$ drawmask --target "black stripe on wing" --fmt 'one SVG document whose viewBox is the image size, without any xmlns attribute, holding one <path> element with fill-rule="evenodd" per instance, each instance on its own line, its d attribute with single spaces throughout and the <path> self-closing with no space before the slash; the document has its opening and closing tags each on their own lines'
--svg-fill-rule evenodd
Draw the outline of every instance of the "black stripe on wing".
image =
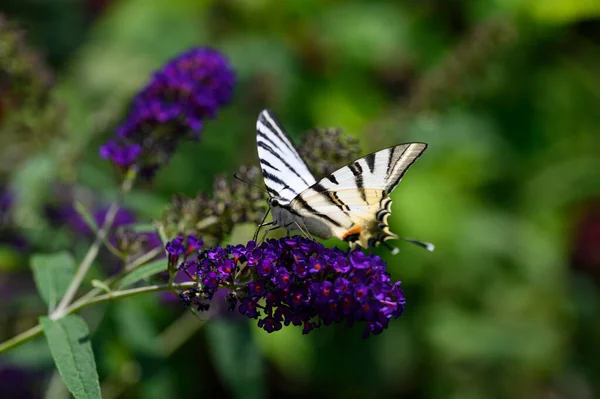
<svg viewBox="0 0 600 399">
<path fill-rule="evenodd" d="M 388 166 L 388 170 L 392 169 L 391 175 L 388 178 L 385 188 L 386 192 L 391 193 L 398 184 L 407 171 L 423 153 L 427 149 L 427 144 L 421 143 L 411 143 L 406 145 L 401 154 L 396 156 L 400 149 L 397 147 L 390 151 L 390 160 Z M 416 150 L 419 152 L 415 154 Z"/>
<path fill-rule="evenodd" d="M 354 175 L 354 179 L 356 187 L 360 194 L 362 199 L 366 202 L 366 193 L 364 187 L 364 180 L 363 169 L 361 165 L 360 160 L 348 165 L 348 167 L 353 175 Z"/>
<path fill-rule="evenodd" d="M 298 153 L 289 137 L 281 125 L 270 111 L 264 110 L 258 116 L 256 127 L 256 135 L 258 153 L 263 176 L 269 192 L 273 196 L 278 197 L 285 202 L 289 203 L 298 194 L 314 184 L 316 180 Z"/>
<path fill-rule="evenodd" d="M 369 172 L 372 174 L 374 172 L 375 166 L 375 161 L 376 153 L 371 153 L 373 154 L 368 155 L 364 158 L 366 162 L 369 169 Z"/>
<path fill-rule="evenodd" d="M 327 215 L 320 212 L 308 204 L 308 203 L 301 195 L 296 197 L 294 201 L 297 201 L 300 207 L 304 208 L 307 211 L 313 216 L 317 217 L 326 221 L 338 227 L 342 227 L 342 224 L 341 224 Z M 292 208 L 290 207 L 286 207 L 287 209 Z"/>
<path fill-rule="evenodd" d="M 268 167 L 276 171 L 280 172 L 280 170 L 264 159 L 260 159 L 260 164 L 264 166 Z"/>
<path fill-rule="evenodd" d="M 320 183 L 316 183 L 310 188 L 327 199 L 330 204 L 334 205 L 342 211 L 347 214 L 347 211 L 349 211 L 349 207 L 341 200 L 335 191 L 330 191 Z"/>
<path fill-rule="evenodd" d="M 287 189 L 291 191 L 295 197 L 298 194 L 293 188 L 288 185 L 282 180 L 276 176 L 264 170 L 263 171 L 263 176 L 266 182 L 268 183 L 270 181 L 282 186 L 282 191 Z M 275 191 L 276 195 L 281 194 L 276 192 Z M 269 185 L 267 184 L 267 188 L 269 188 Z"/>
<path fill-rule="evenodd" d="M 259 141 L 257 145 L 267 151 L 280 161 L 288 170 L 294 174 L 299 178 L 305 183 L 307 187 L 310 185 L 305 179 L 305 178 L 298 173 L 288 162 L 284 160 L 282 156 L 271 147 L 263 141 Z"/>
<path fill-rule="evenodd" d="M 266 126 L 268 130 L 272 133 L 286 146 L 288 151 L 292 153 L 301 163 L 305 164 L 303 160 L 300 156 L 290 140 L 284 132 L 285 131 L 282 125 L 275 116 L 271 110 L 265 110 L 259 114 L 259 122 Z M 263 136 L 267 136 L 263 134 Z"/>
</svg>

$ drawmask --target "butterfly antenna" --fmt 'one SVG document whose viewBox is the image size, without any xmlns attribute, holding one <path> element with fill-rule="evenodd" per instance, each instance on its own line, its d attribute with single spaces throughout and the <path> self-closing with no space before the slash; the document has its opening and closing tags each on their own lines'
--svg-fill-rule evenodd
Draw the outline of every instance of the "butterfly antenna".
<svg viewBox="0 0 600 399">
<path fill-rule="evenodd" d="M 234 173 L 233 176 L 236 179 L 249 185 L 259 189 L 262 191 L 266 192 L 269 197 L 271 197 L 271 195 L 266 189 L 255 184 L 251 182 L 245 180 L 239 177 L 237 173 Z"/>
<path fill-rule="evenodd" d="M 382 241 L 382 244 L 387 248 L 390 250 L 392 255 L 395 255 L 399 253 L 399 249 L 395 247 L 393 247 L 386 242 L 384 241 Z"/>
<path fill-rule="evenodd" d="M 422 241 L 401 237 L 401 239 L 407 242 L 414 244 L 423 248 L 431 252 L 433 252 L 435 248 L 434 244 Z"/>
</svg>

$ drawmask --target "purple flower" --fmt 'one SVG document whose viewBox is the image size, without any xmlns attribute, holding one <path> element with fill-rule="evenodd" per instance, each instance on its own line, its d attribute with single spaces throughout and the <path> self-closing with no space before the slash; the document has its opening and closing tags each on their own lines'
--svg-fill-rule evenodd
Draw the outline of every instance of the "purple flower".
<svg viewBox="0 0 600 399">
<path fill-rule="evenodd" d="M 235 270 L 235 262 L 231 259 L 225 259 L 224 261 L 219 264 L 217 268 L 221 279 L 226 279 L 232 276 L 232 275 Z"/>
<path fill-rule="evenodd" d="M 259 327 L 269 332 L 277 331 L 285 325 L 303 326 L 303 333 L 307 333 L 320 326 L 343 322 L 350 326 L 360 322 L 365 324 L 364 335 L 379 334 L 386 328 L 390 320 L 397 318 L 403 313 L 405 300 L 398 282 L 394 283 L 387 272 L 385 264 L 380 257 L 357 252 L 345 252 L 335 248 L 329 249 L 314 241 L 300 237 L 288 237 L 277 240 L 268 240 L 257 247 L 253 241 L 246 246 L 217 247 L 205 252 L 198 260 L 191 262 L 196 264 L 197 273 L 191 278 L 198 283 L 199 294 L 196 298 L 182 297 L 184 301 L 194 304 L 211 297 L 218 288 L 230 290 L 230 304 L 246 317 L 257 318 Z"/>
<path fill-rule="evenodd" d="M 239 312 L 246 316 L 250 318 L 257 318 L 259 317 L 259 313 L 257 307 L 258 306 L 255 300 L 249 297 L 242 299 L 238 308 Z"/>
<path fill-rule="evenodd" d="M 279 287 L 286 288 L 291 283 L 292 279 L 291 280 L 291 275 L 287 268 L 283 267 L 281 267 L 277 269 L 276 276 L 276 283 Z"/>
<path fill-rule="evenodd" d="M 271 316 L 268 316 L 258 321 L 258 326 L 266 331 L 270 333 L 271 332 L 279 330 L 282 328 L 282 323 L 278 320 Z"/>
<path fill-rule="evenodd" d="M 167 243 L 165 248 L 167 252 L 169 255 L 178 256 L 184 253 L 185 249 L 183 242 L 184 239 L 183 236 L 178 236 L 178 237 L 171 241 Z"/>
<path fill-rule="evenodd" d="M 133 164 L 140 154 L 141 153 L 142 147 L 138 144 L 134 144 L 119 146 L 116 142 L 111 140 L 104 145 L 100 147 L 100 154 L 103 159 L 111 159 L 116 165 L 125 168 Z"/>
<path fill-rule="evenodd" d="M 265 295 L 265 285 L 264 281 L 260 281 L 254 282 L 255 281 L 248 283 L 248 290 L 251 297 L 261 297 Z"/>
<path fill-rule="evenodd" d="M 167 253 L 169 270 L 174 271 L 176 266 L 179 262 L 180 257 L 183 255 L 184 259 L 203 245 L 203 242 L 194 235 L 188 235 L 186 238 L 179 236 L 166 244 L 165 249 Z M 185 270 L 194 269 L 198 267 L 198 264 L 194 262 L 186 262 L 182 265 Z"/>
<path fill-rule="evenodd" d="M 355 251 L 350 254 L 350 262 L 353 267 L 357 269 L 363 269 L 367 268 L 371 265 L 370 261 L 371 261 L 363 252 L 359 251 Z"/>
<path fill-rule="evenodd" d="M 192 48 L 169 61 L 162 68 L 155 72 L 150 81 L 136 96 L 132 102 L 127 118 L 116 130 L 116 136 L 100 148 L 100 157 L 111 160 L 118 167 L 127 168 L 136 164 L 143 176 L 151 177 L 159 166 L 168 162 L 180 140 L 185 138 L 197 140 L 204 125 L 204 120 L 215 116 L 218 109 L 230 101 L 235 80 L 235 76 L 228 62 L 220 52 L 209 48 Z"/>
<path fill-rule="evenodd" d="M 204 243 L 203 240 L 198 238 L 194 235 L 189 235 L 188 238 L 188 251 L 191 250 L 193 251 L 202 247 Z"/>
</svg>

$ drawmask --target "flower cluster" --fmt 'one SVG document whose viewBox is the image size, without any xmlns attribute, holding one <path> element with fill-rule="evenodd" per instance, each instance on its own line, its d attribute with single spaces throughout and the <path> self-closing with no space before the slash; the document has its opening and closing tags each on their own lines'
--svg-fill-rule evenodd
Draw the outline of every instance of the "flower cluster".
<svg viewBox="0 0 600 399">
<path fill-rule="evenodd" d="M 44 100 L 53 82 L 53 76 L 40 54 L 30 47 L 26 41 L 24 32 L 17 27 L 0 14 L 0 117 L 3 107 L 17 109 L 26 105 L 37 105 Z"/>
<path fill-rule="evenodd" d="M 197 289 L 186 291 L 180 295 L 185 304 L 197 306 L 200 311 L 207 310 L 208 306 L 204 301 L 211 299 L 217 289 L 227 288 L 230 292 L 226 299 L 231 310 L 237 308 L 239 312 L 250 318 L 258 319 L 258 326 L 269 332 L 279 330 L 285 325 L 302 326 L 305 334 L 318 326 L 344 322 L 349 326 L 357 322 L 366 322 L 364 336 L 382 333 L 392 318 L 397 318 L 403 313 L 405 301 L 399 282 L 393 282 L 382 259 L 378 256 L 366 255 L 362 251 L 345 252 L 336 248 L 325 248 L 322 244 L 299 236 L 264 241 L 260 246 L 252 240 L 246 245 L 219 247 L 199 252 L 197 259 L 185 260 L 178 267 L 199 284 Z M 179 261 L 179 256 L 187 251 L 180 237 L 166 245 L 170 264 Z"/>
<path fill-rule="evenodd" d="M 182 256 L 185 258 L 195 251 L 199 249 L 203 246 L 203 240 L 199 239 L 194 235 L 188 235 L 187 237 L 179 236 L 174 239 L 166 244 L 165 249 L 168 255 L 168 264 L 170 270 L 174 269 L 177 265 L 180 257 Z"/>
<path fill-rule="evenodd" d="M 262 176 L 258 167 L 246 167 L 242 166 L 237 174 L 241 180 L 234 179 L 230 181 L 222 175 L 216 177 L 213 184 L 213 196 L 208 196 L 202 193 L 193 198 L 186 198 L 182 196 L 176 196 L 162 218 L 163 228 L 167 235 L 174 235 L 181 231 L 188 233 L 200 233 L 208 245 L 216 245 L 230 234 L 235 224 L 240 223 L 259 224 L 267 209 L 266 194 L 257 187 L 246 183 L 247 181 L 260 187 Z"/>
<path fill-rule="evenodd" d="M 115 139 L 109 141 L 99 149 L 102 158 L 109 159 L 119 167 L 126 168 L 136 164 L 142 175 L 150 177 L 160 165 L 166 163 L 182 138 L 198 139 L 205 119 L 214 117 L 218 109 L 230 101 L 234 84 L 235 76 L 228 62 L 220 52 L 208 48 L 193 48 L 173 59 L 155 73 L 150 83 L 137 95 L 132 104 L 127 119 L 118 127 Z"/>
<path fill-rule="evenodd" d="M 356 138 L 344 134 L 341 128 L 329 128 L 327 129 L 316 129 L 308 131 L 303 135 L 299 148 L 299 151 L 317 178 L 323 177 L 332 173 L 341 167 L 357 159 L 360 155 L 359 142 Z"/>
<path fill-rule="evenodd" d="M 50 95 L 54 80 L 53 73 L 45 61 L 43 55 L 28 42 L 26 33 L 10 20 L 0 13 L 0 176 L 12 175 L 23 161 L 46 149 L 51 141 L 57 140 L 64 131 L 63 127 L 65 106 L 55 97 Z M 66 151 L 59 157 L 62 163 L 70 155 Z"/>
</svg>

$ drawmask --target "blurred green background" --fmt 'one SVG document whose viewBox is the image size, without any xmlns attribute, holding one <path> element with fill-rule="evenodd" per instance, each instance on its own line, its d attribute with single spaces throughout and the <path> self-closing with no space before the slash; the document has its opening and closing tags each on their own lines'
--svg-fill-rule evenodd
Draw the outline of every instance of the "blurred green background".
<svg viewBox="0 0 600 399">
<path fill-rule="evenodd" d="M 38 51 L 54 77 L 43 111 L 21 112 L 17 120 L 0 107 L 0 181 L 18 194 L 9 232 L 0 248 L 0 337 L 2 341 L 31 326 L 44 309 L 34 290 L 27 262 L 28 251 L 49 251 L 72 246 L 80 258 L 87 244 L 50 225 L 43 217 L 43 204 L 56 200 L 58 182 L 105 205 L 115 194 L 119 178 L 108 163 L 98 158 L 98 146 L 112 134 L 133 95 L 164 62 L 189 46 L 208 45 L 225 52 L 238 76 L 234 101 L 208 124 L 199 143 L 185 143 L 152 183 L 138 185 L 126 202 L 142 222 L 159 218 L 174 193 L 210 192 L 215 174 L 233 172 L 242 164 L 257 164 L 254 127 L 259 110 L 271 107 L 296 140 L 305 129 L 336 126 L 360 140 L 363 154 L 405 141 L 423 141 L 431 145 L 393 194 L 392 231 L 437 244 L 433 254 L 401 242 L 397 257 L 381 250 L 395 279 L 402 279 L 407 301 L 406 313 L 381 335 L 362 341 L 360 328 L 324 327 L 306 336 L 292 327 L 269 335 L 250 322 L 217 319 L 203 325 L 186 317 L 180 305 L 162 303 L 159 296 L 138 297 L 83 312 L 91 328 L 103 393 L 105 398 L 256 397 L 540 398 L 600 398 L 600 2 L 593 0 L 395 1 L 135 0 L 2 0 L 0 12 L 24 29 L 29 46 Z M 0 384 L 7 397 L 70 397 L 54 371 L 44 340 L 35 340 L 0 358 Z M 27 252 L 9 240 L 18 234 L 30 242 Z"/>
</svg>

